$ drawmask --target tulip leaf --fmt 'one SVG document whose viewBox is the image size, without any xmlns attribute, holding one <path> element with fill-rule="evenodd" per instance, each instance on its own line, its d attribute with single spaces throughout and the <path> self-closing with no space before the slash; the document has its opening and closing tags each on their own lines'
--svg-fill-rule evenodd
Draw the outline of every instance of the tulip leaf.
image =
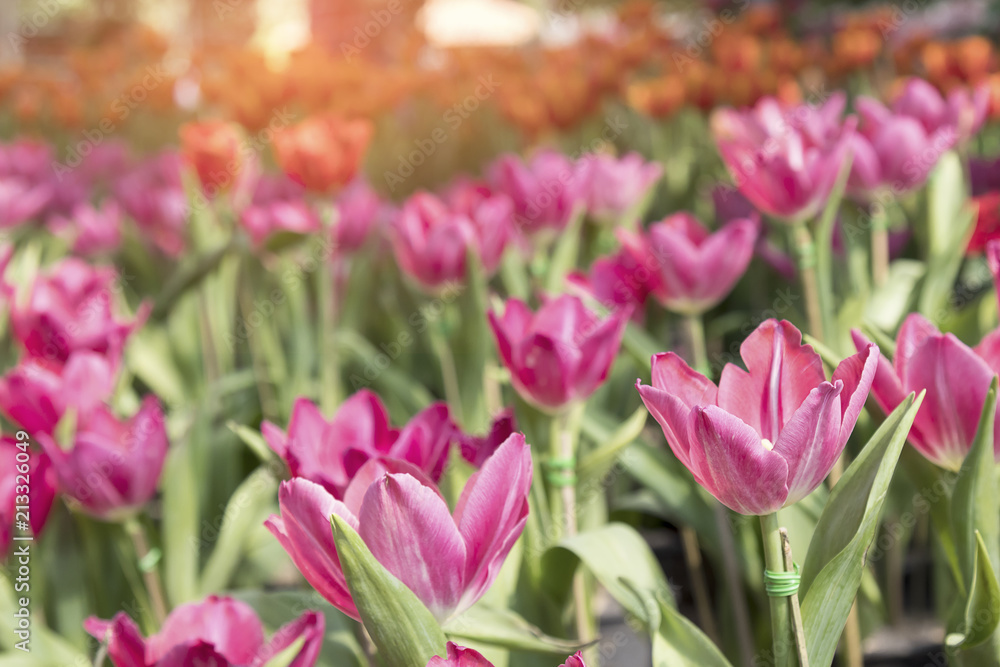
<svg viewBox="0 0 1000 667">
<path fill-rule="evenodd" d="M 653 667 L 731 667 L 731 664 L 717 646 L 692 622 L 688 619 L 660 593 L 656 598 L 660 615 L 660 621 L 657 629 L 652 634 L 652 659 Z"/>
<path fill-rule="evenodd" d="M 647 369 L 651 368 L 651 360 L 654 355 L 663 351 L 664 345 L 645 329 L 631 320 L 627 325 L 622 340 L 622 346 L 635 360 L 640 368 Z"/>
<path fill-rule="evenodd" d="M 222 515 L 209 522 L 211 526 L 221 522 L 214 548 L 201 574 L 200 587 L 203 594 L 225 589 L 228 585 L 240 562 L 247 543 L 254 531 L 266 531 L 262 524 L 273 509 L 278 487 L 277 480 L 267 467 L 262 466 L 248 476 L 233 493 Z M 202 532 L 197 536 L 202 545 L 210 539 Z"/>
<path fill-rule="evenodd" d="M 919 303 L 919 311 L 933 320 L 939 319 L 940 314 L 946 311 L 949 299 L 962 262 L 975 217 L 974 213 L 966 204 L 966 188 L 961 160 L 955 152 L 950 151 L 942 155 L 929 180 L 926 199 L 927 249 L 927 268 Z"/>
<path fill-rule="evenodd" d="M 198 537 L 199 508 L 197 482 L 202 477 L 199 473 L 193 445 L 195 434 L 206 432 L 204 418 L 200 418 L 182 441 L 173 445 L 167 453 L 162 476 L 163 502 L 162 540 L 164 551 L 164 573 L 167 595 L 172 606 L 195 600 L 198 596 L 198 567 L 200 548 Z M 207 440 L 197 443 L 207 447 Z"/>
<path fill-rule="evenodd" d="M 513 650 L 521 650 L 551 654 L 561 658 L 582 648 L 584 644 L 574 641 L 549 636 L 528 622 L 514 611 L 487 606 L 480 603 L 450 621 L 444 626 L 444 630 L 450 639 L 462 645 L 462 640 L 472 641 Z"/>
<path fill-rule="evenodd" d="M 965 649 L 974 647 L 984 643 L 991 637 L 1000 620 L 1000 588 L 983 536 L 976 530 L 974 538 L 976 542 L 976 549 L 973 558 L 973 565 L 969 587 L 969 593 L 961 625 L 947 634 L 945 642 L 948 647 Z"/>
<path fill-rule="evenodd" d="M 958 561 L 963 577 L 958 583 L 963 595 L 967 595 L 976 571 L 974 566 L 977 550 L 977 532 L 981 533 L 986 544 L 990 547 L 988 551 L 992 563 L 997 564 L 1000 558 L 997 552 L 1000 535 L 1000 520 L 996 508 L 994 449 L 994 427 L 997 398 L 997 378 L 994 377 L 983 407 L 973 444 L 962 465 L 952 494 L 951 513 L 951 524 L 954 528 L 954 538 Z"/>
<path fill-rule="evenodd" d="M 40 615 L 41 610 L 38 605 L 30 605 L 31 621 L 29 633 L 29 653 L 24 653 L 14 645 L 24 640 L 17 634 L 19 619 L 15 614 L 20 612 L 20 598 L 25 597 L 24 591 L 15 591 L 15 583 L 11 578 L 12 574 L 7 574 L 4 568 L 0 568 L 0 647 L 9 650 L 15 654 L 27 656 L 28 660 L 22 663 L 13 663 L 39 667 L 43 665 L 92 665 L 92 660 L 43 624 Z M 29 550 L 36 550 L 36 543 L 30 542 Z"/>
<path fill-rule="evenodd" d="M 388 572 L 384 566 L 376 560 L 356 531 L 339 516 L 331 515 L 331 524 L 337 551 L 349 589 L 364 624 L 387 667 L 425 667 L 428 661 L 436 655 L 443 655 L 446 647 L 445 634 L 435 618 L 410 589 Z"/>
<path fill-rule="evenodd" d="M 166 403 L 172 406 L 184 405 L 189 394 L 185 382 L 173 361 L 174 357 L 169 335 L 165 329 L 147 326 L 140 329 L 132 334 L 125 349 L 125 355 L 128 368 Z"/>
<path fill-rule="evenodd" d="M 275 461 L 275 456 L 265 440 L 259 431 L 230 420 L 226 425 L 262 462 L 267 463 Z"/>
<path fill-rule="evenodd" d="M 645 406 L 641 406 L 613 432 L 609 433 L 585 413 L 582 419 L 582 428 L 584 433 L 594 439 L 600 446 L 581 457 L 578 467 L 578 487 L 585 488 L 595 480 L 599 480 L 609 473 L 619 460 L 625 458 L 625 449 L 638 438 L 646 422 L 649 413 Z"/>
<path fill-rule="evenodd" d="M 570 221 L 560 233 L 555 244 L 547 270 L 545 278 L 545 288 L 548 293 L 555 295 L 565 291 L 565 278 L 576 266 L 580 247 L 581 231 L 585 215 L 585 209 L 580 205 L 578 205 L 571 215 Z"/>
<path fill-rule="evenodd" d="M 885 420 L 833 489 L 818 523 L 803 566 L 800 593 L 802 601 L 802 614 L 811 664 L 826 665 L 832 662 L 840 636 L 862 579 L 868 550 L 875 536 L 890 482 L 906 438 L 924 394 L 915 399 L 912 393 Z"/>
<path fill-rule="evenodd" d="M 642 620 L 648 626 L 651 620 L 647 603 L 635 593 L 634 589 L 645 591 L 650 595 L 662 593 L 673 599 L 669 585 L 660 566 L 647 543 L 635 529 L 623 523 L 611 523 L 604 526 L 565 538 L 545 554 L 545 570 L 548 576 L 546 583 L 553 592 L 569 591 L 575 567 L 564 559 L 566 552 L 573 554 L 629 613 Z M 628 587 L 622 583 L 623 578 L 629 580 L 632 584 Z"/>
<path fill-rule="evenodd" d="M 487 283 L 481 261 L 475 251 L 469 249 L 466 258 L 466 281 L 456 300 L 457 310 L 461 316 L 459 325 L 452 334 L 450 343 L 455 352 L 461 403 L 461 413 L 465 421 L 461 426 L 467 431 L 481 431 L 489 428 L 489 416 L 486 406 L 484 375 L 493 344 L 486 311 Z"/>
<path fill-rule="evenodd" d="M 842 163 L 832 190 L 817 223 L 816 231 L 818 242 L 816 242 L 816 277 L 821 313 L 821 322 L 826 340 L 836 340 L 835 332 L 831 330 L 835 323 L 832 264 L 834 226 L 850 173 L 853 156 L 849 153 Z"/>
<path fill-rule="evenodd" d="M 236 248 L 236 242 L 231 240 L 201 254 L 184 261 L 167 282 L 156 299 L 151 316 L 152 320 L 159 320 L 165 317 L 171 310 L 180 297 L 186 292 L 197 285 L 220 266 L 224 258 Z"/>
</svg>

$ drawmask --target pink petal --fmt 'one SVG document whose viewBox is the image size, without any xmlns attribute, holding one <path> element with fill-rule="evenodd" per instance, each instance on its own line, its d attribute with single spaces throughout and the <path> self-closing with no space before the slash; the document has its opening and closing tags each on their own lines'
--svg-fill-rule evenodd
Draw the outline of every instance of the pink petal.
<svg viewBox="0 0 1000 667">
<path fill-rule="evenodd" d="M 304 642 L 296 655 L 287 667 L 313 667 L 322 648 L 325 626 L 325 617 L 320 613 L 312 610 L 304 612 L 301 616 L 278 629 L 270 640 L 256 655 L 249 667 L 263 667 L 272 659 L 300 638 L 304 638 Z"/>
<path fill-rule="evenodd" d="M 571 656 L 567 658 L 566 662 L 559 667 L 586 667 L 582 657 L 582 653 L 579 651 Z"/>
<path fill-rule="evenodd" d="M 133 620 L 123 612 L 118 612 L 111 621 L 102 620 L 95 617 L 89 617 L 84 623 L 84 629 L 92 636 L 100 642 L 107 642 L 108 648 L 108 655 L 116 667 L 146 667 L 145 650 L 145 643 L 139 629 Z"/>
<path fill-rule="evenodd" d="M 462 596 L 466 563 L 466 547 L 445 503 L 437 493 L 409 475 L 390 474 L 373 484 L 365 495 L 359 516 L 359 534 L 376 558 L 391 573 L 408 586 L 440 621 L 452 616 Z"/>
<path fill-rule="evenodd" d="M 734 416 L 715 406 L 693 408 L 691 429 L 693 444 L 691 451 L 692 462 L 700 473 L 703 486 L 728 507 L 741 514 L 760 515 L 772 513 L 784 505 L 788 494 L 787 484 L 788 465 L 782 456 L 765 448 L 759 435 L 750 427 Z"/>
<path fill-rule="evenodd" d="M 699 405 L 713 405 L 717 402 L 718 389 L 714 383 L 703 375 L 695 371 L 678 355 L 672 352 L 666 352 L 655 355 L 651 361 L 652 371 L 652 385 L 658 389 L 666 391 L 679 399 L 681 403 L 689 408 Z"/>
<path fill-rule="evenodd" d="M 580 345 L 582 357 L 574 388 L 575 398 L 580 399 L 588 397 L 606 380 L 609 372 L 618 354 L 625 329 L 631 317 L 631 308 L 627 307 L 615 311 L 608 318 L 592 329 Z"/>
<path fill-rule="evenodd" d="M 255 612 L 245 603 L 229 598 L 220 598 L 213 595 L 201 602 L 185 604 L 174 609 L 166 619 L 159 633 L 150 637 L 147 646 L 147 658 L 154 663 L 166 655 L 174 646 L 201 641 L 211 646 L 233 664 L 249 665 L 264 645 L 263 627 Z"/>
<path fill-rule="evenodd" d="M 360 467 L 353 477 L 344 494 L 343 502 L 353 515 L 358 516 L 365 495 L 372 484 L 387 474 L 407 474 L 414 477 L 427 487 L 440 493 L 435 484 L 424 472 L 408 461 L 383 457 L 370 459 Z"/>
<path fill-rule="evenodd" d="M 528 496 L 532 480 L 533 468 L 530 448 L 521 433 L 513 433 L 468 481 L 456 506 L 454 520 L 465 543 L 466 552 L 465 589 L 461 607 L 470 606 L 483 595 L 496 578 L 506 557 L 523 530 L 529 510 Z"/>
<path fill-rule="evenodd" d="M 438 656 L 432 657 L 425 667 L 494 667 L 491 663 L 476 650 L 460 647 L 449 641 L 447 644 L 447 657 L 445 658 Z"/>
<path fill-rule="evenodd" d="M 692 461 L 691 448 L 699 446 L 691 442 L 689 429 L 692 407 L 686 404 L 679 398 L 666 391 L 650 386 L 642 385 L 638 379 L 636 386 L 647 409 L 660 425 L 669 446 L 678 458 L 692 473 L 697 481 L 704 485 L 704 481 L 699 476 L 699 472 Z"/>
<path fill-rule="evenodd" d="M 812 390 L 809 395 L 785 426 L 773 448 L 773 452 L 782 456 L 788 465 L 787 479 L 788 495 L 785 501 L 786 505 L 799 501 L 814 490 L 825 478 L 842 451 L 844 443 L 839 440 L 841 424 L 841 394 L 844 382 L 829 383 L 825 382 Z"/>
<path fill-rule="evenodd" d="M 860 412 L 866 401 L 880 362 L 879 348 L 873 344 L 869 344 L 857 354 L 843 360 L 833 373 L 832 381 L 835 385 L 839 381 L 843 382 L 844 388 L 840 398 L 842 413 L 839 439 L 841 446 L 846 443 L 855 425 Z"/>
<path fill-rule="evenodd" d="M 940 336 L 940 331 L 928 320 L 922 314 L 912 313 L 906 317 L 897 335 L 896 347 L 893 364 L 905 392 L 913 389 L 908 379 L 910 365 L 909 361 L 916 351 L 929 337 Z"/>
</svg>

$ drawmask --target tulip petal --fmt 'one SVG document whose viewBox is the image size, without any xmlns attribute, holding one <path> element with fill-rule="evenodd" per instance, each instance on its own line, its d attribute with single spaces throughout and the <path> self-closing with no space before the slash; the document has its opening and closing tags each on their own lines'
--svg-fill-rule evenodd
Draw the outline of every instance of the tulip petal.
<svg viewBox="0 0 1000 667">
<path fill-rule="evenodd" d="M 631 308 L 627 307 L 613 312 L 609 317 L 598 325 L 596 329 L 592 329 L 581 345 L 581 362 L 574 387 L 576 398 L 585 398 L 591 395 L 607 378 L 609 372 L 618 354 L 625 329 L 631 317 Z"/>
<path fill-rule="evenodd" d="M 666 352 L 655 355 L 651 362 L 651 373 L 652 385 L 661 391 L 666 391 L 680 400 L 683 405 L 692 408 L 697 405 L 714 405 L 717 401 L 718 389 L 714 383 L 703 375 L 692 369 L 680 356 L 673 352 Z"/>
<path fill-rule="evenodd" d="M 835 385 L 839 381 L 843 382 L 844 388 L 840 398 L 842 412 L 839 439 L 841 446 L 847 441 L 855 425 L 860 412 L 866 401 L 878 368 L 880 356 L 879 348 L 873 344 L 869 344 L 862 351 L 843 360 L 833 373 L 832 381 Z"/>
<path fill-rule="evenodd" d="M 555 408 L 563 405 L 574 397 L 573 390 L 577 372 L 583 356 L 582 351 L 576 344 L 556 339 L 542 333 L 536 333 L 521 343 L 516 352 L 515 363 L 511 366 L 512 382 L 519 391 L 528 398 L 547 408 Z"/>
<path fill-rule="evenodd" d="M 513 433 L 468 481 L 456 505 L 454 520 L 464 541 L 466 550 L 465 583 L 466 591 L 460 607 L 470 606 L 483 595 L 496 578 L 506 557 L 523 530 L 528 514 L 528 496 L 532 481 L 533 467 L 530 448 L 521 433 Z"/>
<path fill-rule="evenodd" d="M 408 461 L 384 457 L 370 459 L 358 469 L 344 493 L 343 501 L 347 508 L 356 516 L 360 513 L 361 504 L 370 486 L 386 474 L 408 474 L 414 477 L 427 487 L 437 491 L 437 487 L 427 474 Z"/>
<path fill-rule="evenodd" d="M 339 609 L 356 620 L 361 619 L 352 599 L 339 562 L 329 518 L 335 513 L 343 518 L 357 531 L 358 519 L 344 504 L 337 500 L 320 485 L 303 478 L 294 478 L 289 481 L 282 482 L 279 489 L 280 516 L 272 515 L 264 524 L 280 542 L 306 580 L 326 599 Z"/>
<path fill-rule="evenodd" d="M 392 574 L 409 587 L 438 619 L 443 620 L 449 617 L 456 608 L 462 596 L 466 558 L 466 547 L 447 506 L 436 492 L 411 476 L 389 474 L 371 486 L 365 496 L 358 519 L 359 534 L 377 560 Z"/>
<path fill-rule="evenodd" d="M 220 598 L 213 595 L 201 602 L 185 604 L 174 609 L 164 622 L 160 631 L 147 640 L 147 658 L 152 662 L 156 662 L 169 653 L 177 645 L 201 641 L 211 646 L 231 663 L 239 665 L 249 665 L 264 645 L 264 633 L 260 620 L 248 604 L 229 598 Z"/>
<path fill-rule="evenodd" d="M 301 616 L 278 629 L 270 640 L 255 656 L 249 667 L 262 667 L 300 638 L 304 639 L 302 646 L 287 667 L 313 667 L 321 651 L 324 637 L 325 623 L 325 617 L 320 613 L 311 610 L 305 612 Z"/>
<path fill-rule="evenodd" d="M 842 382 L 831 383 L 825 382 L 812 390 L 809 395 L 785 426 L 773 448 L 773 452 L 782 456 L 788 465 L 787 479 L 788 495 L 785 501 L 786 505 L 799 501 L 814 490 L 825 478 L 842 451 L 844 443 L 839 440 L 841 421 L 841 407 L 840 398 L 844 386 Z"/>
<path fill-rule="evenodd" d="M 400 433 L 388 453 L 391 457 L 406 460 L 427 473 L 434 480 L 440 479 L 450 450 L 450 446 L 456 435 L 456 426 L 451 420 L 447 403 L 438 402 L 429 406 L 413 417 Z"/>
<path fill-rule="evenodd" d="M 202 641 L 176 645 L 165 655 L 156 662 L 156 667 L 232 667 L 230 662 L 210 644 Z"/>
<path fill-rule="evenodd" d="M 449 641 L 447 644 L 447 657 L 435 656 L 428 661 L 426 667 L 493 667 L 493 665 L 480 653 L 472 649 L 461 647 Z"/>
<path fill-rule="evenodd" d="M 759 435 L 749 426 L 733 415 L 716 406 L 693 408 L 691 431 L 693 443 L 691 450 L 692 463 L 701 474 L 701 484 L 726 506 L 740 514 L 759 515 L 772 513 L 784 505 L 788 494 L 787 484 L 788 465 L 783 457 L 764 446 Z"/>
<path fill-rule="evenodd" d="M 914 387 L 909 380 L 910 360 L 920 346 L 929 338 L 942 335 L 940 331 L 932 323 L 919 313 L 912 313 L 906 317 L 897 334 L 896 347 L 893 363 L 902 386 L 903 391 L 912 391 Z"/>
<path fill-rule="evenodd" d="M 108 655 L 116 667 L 146 667 L 145 650 L 145 643 L 139 629 L 133 620 L 123 612 L 118 612 L 111 621 L 102 620 L 95 617 L 90 617 L 84 621 L 84 629 L 98 641 L 107 643 Z"/>
</svg>

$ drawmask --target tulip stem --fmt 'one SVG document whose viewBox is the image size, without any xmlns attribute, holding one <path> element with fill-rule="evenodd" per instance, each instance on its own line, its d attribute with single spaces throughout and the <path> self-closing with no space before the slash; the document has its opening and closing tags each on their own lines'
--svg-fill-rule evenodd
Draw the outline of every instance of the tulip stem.
<svg viewBox="0 0 1000 667">
<path fill-rule="evenodd" d="M 888 281 L 890 257 L 888 222 L 884 205 L 876 204 L 871 207 L 871 236 L 872 270 L 873 283 L 876 288 L 880 287 Z"/>
<path fill-rule="evenodd" d="M 815 245 L 811 234 L 806 225 L 802 223 L 795 226 L 794 233 L 797 262 L 805 294 L 807 314 L 810 333 L 821 342 L 825 342 L 825 333 L 823 324 L 822 307 L 816 268 L 817 257 Z"/>
<path fill-rule="evenodd" d="M 707 349 L 704 326 L 702 318 L 700 314 L 690 314 L 684 316 L 684 319 L 691 348 L 692 357 L 694 364 L 694 369 L 705 376 L 709 376 L 710 372 L 707 353 Z"/>
<path fill-rule="evenodd" d="M 317 338 L 320 352 L 320 405 L 325 414 L 331 414 L 339 404 L 339 367 L 336 334 L 338 326 L 336 272 L 337 266 L 336 257 L 331 253 L 324 253 L 320 259 L 320 269 L 317 276 L 317 296 L 320 316 L 318 324 Z M 330 205 L 324 216 L 326 220 L 325 234 L 332 235 L 337 221 L 337 210 Z"/>
<path fill-rule="evenodd" d="M 730 516 L 727 509 L 719 501 L 713 501 L 713 510 L 721 548 L 725 579 L 732 608 L 738 646 L 743 657 L 743 665 L 750 666 L 750 657 L 754 652 L 754 643 L 749 611 L 738 559 L 739 552 L 735 544 Z"/>
<path fill-rule="evenodd" d="M 150 562 L 152 558 L 144 527 L 137 519 L 133 517 L 125 521 L 124 528 L 132 543 L 135 553 L 137 564 L 142 574 L 149 598 L 152 611 L 158 625 L 162 626 L 167 614 L 163 584 L 159 574 L 159 570 L 155 561 Z"/>
<path fill-rule="evenodd" d="M 685 558 L 691 578 L 691 587 L 700 625 L 707 636 L 716 644 L 720 644 L 718 631 L 712 611 L 711 597 L 709 593 L 699 542 L 695 530 L 688 526 L 682 526 L 680 532 Z"/>
<path fill-rule="evenodd" d="M 449 343 L 443 319 L 429 327 L 430 340 L 440 364 L 445 398 L 453 417 L 460 427 L 465 428 L 470 427 L 465 422 L 462 407 L 461 395 L 456 364 Z"/>
<path fill-rule="evenodd" d="M 787 597 L 769 597 L 773 640 L 774 663 L 775 667 L 789 667 L 789 657 L 792 644 L 792 637 L 790 625 L 789 605 Z M 763 545 L 766 569 L 775 572 L 785 572 L 784 556 L 777 513 L 760 516 L 763 541 Z"/>
</svg>

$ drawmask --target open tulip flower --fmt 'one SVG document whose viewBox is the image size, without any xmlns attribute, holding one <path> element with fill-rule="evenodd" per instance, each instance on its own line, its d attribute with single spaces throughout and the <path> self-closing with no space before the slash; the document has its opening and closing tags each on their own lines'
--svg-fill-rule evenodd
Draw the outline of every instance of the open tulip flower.
<svg viewBox="0 0 1000 667">
<path fill-rule="evenodd" d="M 492 663 L 475 650 L 458 646 L 452 642 L 448 642 L 446 657 L 435 656 L 427 663 L 426 667 L 493 667 Z M 586 667 L 580 652 L 578 652 L 566 660 L 560 667 Z"/>
<path fill-rule="evenodd" d="M 286 462 L 293 477 L 303 477 L 319 484 L 338 499 L 342 499 L 347 486 L 356 473 L 370 458 L 401 459 L 411 464 L 435 481 L 439 480 L 447 460 L 451 444 L 458 434 L 457 428 L 452 421 L 446 403 L 434 403 L 419 413 L 400 431 L 390 427 L 387 411 L 378 396 L 367 390 L 362 390 L 344 401 L 332 419 L 326 420 L 315 404 L 305 398 L 298 398 L 294 404 L 287 434 L 271 422 L 263 421 L 261 430 L 269 446 Z"/>
<path fill-rule="evenodd" d="M 770 319 L 761 324 L 740 346 L 747 371 L 728 363 L 718 385 L 690 368 L 679 356 L 671 352 L 656 355 L 652 361 L 652 387 L 636 382 L 643 402 L 660 425 L 673 452 L 692 473 L 697 482 L 733 511 L 748 515 L 767 515 L 804 498 L 822 482 L 843 450 L 870 390 L 878 361 L 878 349 L 873 343 L 840 363 L 828 382 L 820 358 L 810 346 L 801 344 L 801 334 L 791 323 Z"/>
<path fill-rule="evenodd" d="M 991 380 L 1000 370 L 1000 329 L 988 334 L 976 348 L 970 348 L 952 334 L 943 334 L 921 314 L 908 315 L 898 333 L 893 363 L 881 356 L 871 391 L 882 409 L 890 412 L 911 392 L 927 391 L 909 434 L 909 442 L 930 461 L 948 470 L 958 470 L 972 445 Z M 994 450 L 1000 461 L 1000 418 L 994 428 Z M 869 343 L 857 329 L 852 332 L 856 347 L 865 347 Z"/>
<path fill-rule="evenodd" d="M 324 193 L 336 190 L 348 184 L 355 178 L 373 135 L 374 127 L 368 119 L 346 120 L 335 115 L 325 114 L 310 117 L 298 124 L 281 130 L 275 134 L 273 144 L 277 161 L 286 174 L 312 192 Z"/>
<path fill-rule="evenodd" d="M 630 213 L 639 215 L 638 207 L 662 175 L 662 167 L 656 163 L 646 162 L 638 153 L 630 153 L 620 158 L 605 154 L 592 154 L 584 156 L 577 162 L 577 175 L 588 213 L 596 220 L 604 222 L 613 222 Z"/>
<path fill-rule="evenodd" d="M 700 314 L 715 306 L 728 295 L 746 270 L 753 256 L 759 229 L 758 221 L 748 218 L 732 220 L 715 233 L 710 233 L 692 214 L 683 212 L 672 215 L 653 225 L 642 235 L 624 230 L 620 230 L 619 237 L 638 265 L 654 273 L 652 294 L 666 309 L 683 314 Z"/>
<path fill-rule="evenodd" d="M 71 448 L 64 449 L 48 436 L 39 433 L 36 438 L 52 461 L 60 491 L 70 497 L 85 512 L 102 520 L 113 521 L 130 517 L 152 498 L 156 490 L 167 451 L 168 443 L 163 414 L 156 398 L 148 395 L 134 417 L 122 422 L 103 406 L 81 416 Z"/>
<path fill-rule="evenodd" d="M 854 131 L 855 120 L 852 116 L 841 124 L 840 118 L 845 102 L 843 94 L 832 95 L 821 107 L 802 106 L 785 109 L 775 98 L 764 98 L 752 109 L 740 111 L 725 108 L 715 112 L 711 119 L 712 130 L 721 155 L 738 188 L 757 209 L 769 215 L 794 223 L 814 218 L 826 204 L 848 152 L 850 138 Z"/>
<path fill-rule="evenodd" d="M 989 105 L 989 88 L 985 83 L 971 90 L 961 87 L 954 88 L 945 98 L 927 81 L 915 77 L 907 80 L 900 95 L 896 98 L 891 107 L 893 114 L 911 117 L 918 121 L 928 136 L 934 136 L 944 131 L 950 136 L 952 144 L 963 143 L 978 132 L 985 121 Z"/>
<path fill-rule="evenodd" d="M 382 220 L 387 217 L 388 207 L 363 177 L 358 177 L 339 193 L 335 202 L 337 216 L 334 231 L 337 250 L 344 253 L 354 252 L 362 247 Z"/>
<path fill-rule="evenodd" d="M 170 613 L 159 632 L 147 638 L 143 637 L 136 623 L 125 612 L 119 612 L 109 621 L 90 616 L 83 625 L 89 634 L 107 645 L 107 654 L 114 667 L 262 667 L 300 639 L 303 643 L 287 667 L 313 667 L 320 653 L 325 629 L 325 617 L 316 611 L 308 611 L 279 629 L 269 641 L 265 641 L 264 628 L 254 610 L 244 602 L 227 597 L 218 597 L 213 595 L 200 602 L 181 605 Z"/>
<path fill-rule="evenodd" d="M 567 225 L 577 208 L 585 206 L 584 193 L 576 167 L 569 158 L 555 151 L 543 150 L 535 154 L 526 165 L 516 156 L 506 154 L 493 163 L 489 171 L 489 182 L 494 189 L 507 195 L 513 202 L 518 230 L 523 236 L 545 229 L 560 230 Z"/>
<path fill-rule="evenodd" d="M 96 268 L 76 258 L 70 258 L 62 261 L 46 273 L 38 276 L 22 300 L 15 286 L 5 284 L 4 288 L 11 301 L 10 317 L 13 334 L 31 356 L 41 358 L 53 363 L 64 363 L 75 350 L 87 350 L 100 353 L 114 359 L 119 358 L 127 337 L 146 317 L 149 308 L 142 308 L 137 318 L 131 321 L 117 320 L 112 313 L 112 304 L 122 287 L 118 285 L 116 272 L 109 267 Z"/>
<path fill-rule="evenodd" d="M 464 280 L 466 273 L 466 260 L 470 251 L 478 258 L 487 274 L 492 274 L 498 266 L 511 231 L 512 204 L 505 195 L 484 197 L 477 201 L 465 196 L 459 203 L 467 204 L 465 210 L 425 192 L 419 192 L 408 199 L 396 218 L 392 236 L 396 257 L 402 269 L 427 289 L 439 288 L 447 282 Z"/>
<path fill-rule="evenodd" d="M 577 271 L 567 276 L 567 282 L 577 293 L 595 300 L 609 310 L 624 308 L 631 309 L 633 319 L 642 320 L 644 304 L 655 286 L 656 272 L 643 265 L 627 250 L 623 249 L 612 256 L 599 258 L 593 262 L 587 275 Z"/>
<path fill-rule="evenodd" d="M 180 127 L 181 150 L 186 162 L 196 173 L 204 191 L 211 196 L 232 186 L 242 169 L 244 156 L 239 148 L 244 140 L 240 127 L 233 123 L 218 120 L 188 123 Z"/>
<path fill-rule="evenodd" d="M 255 246 L 259 246 L 265 242 L 270 235 L 279 232 L 290 232 L 300 234 L 306 234 L 319 231 L 321 227 L 320 219 L 306 201 L 304 188 L 285 176 L 263 176 L 257 183 L 250 204 L 240 211 L 239 220 L 242 227 L 247 232 Z"/>
<path fill-rule="evenodd" d="M 375 558 L 394 576 L 412 590 L 437 619 L 443 622 L 470 607 L 483 595 L 496 578 L 502 564 L 524 528 L 528 512 L 528 497 L 532 476 L 532 457 L 523 435 L 513 433 L 465 484 L 453 516 L 440 492 L 426 476 L 410 464 L 398 460 L 368 461 L 353 478 L 341 502 L 315 483 L 298 477 L 282 483 L 279 492 L 280 516 L 271 516 L 266 523 L 310 584 L 333 605 L 355 619 L 359 618 L 339 561 L 329 518 L 336 513 L 357 531 Z"/>
<path fill-rule="evenodd" d="M 537 313 L 532 313 L 524 302 L 514 298 L 507 300 L 502 317 L 490 310 L 489 319 L 501 360 L 511 373 L 511 382 L 521 396 L 542 409 L 555 411 L 587 398 L 605 381 L 619 350 L 625 327 L 631 315 L 631 308 L 619 309 L 603 319 L 586 307 L 578 296 L 562 295 L 544 303 Z"/>
</svg>

